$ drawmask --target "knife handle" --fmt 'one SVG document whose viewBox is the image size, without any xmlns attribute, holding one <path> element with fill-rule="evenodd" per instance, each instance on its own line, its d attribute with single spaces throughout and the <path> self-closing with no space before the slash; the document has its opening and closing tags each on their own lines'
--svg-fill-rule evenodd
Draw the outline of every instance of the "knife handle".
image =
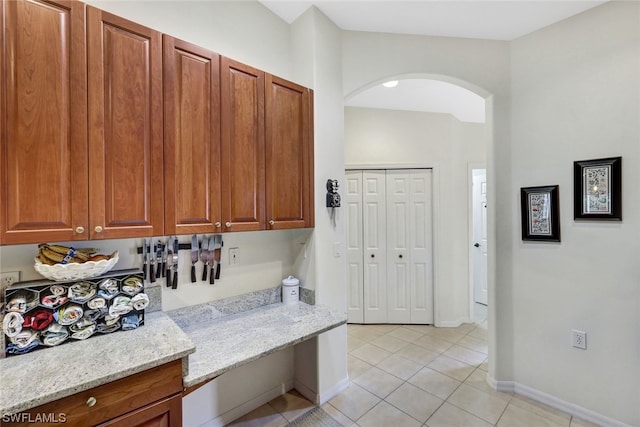
<svg viewBox="0 0 640 427">
<path fill-rule="evenodd" d="M 155 283 L 156 281 L 155 273 L 155 269 L 153 264 L 150 264 L 149 268 L 150 280 L 151 283 Z"/>
<path fill-rule="evenodd" d="M 207 269 L 208 267 L 206 263 L 203 268 L 202 280 L 201 278 L 201 280 L 206 282 L 207 278 Z"/>
<path fill-rule="evenodd" d="M 170 287 L 172 283 L 171 269 L 167 269 L 166 272 L 166 287 Z"/>
<path fill-rule="evenodd" d="M 209 283 L 212 285 L 215 284 L 215 273 L 213 263 L 212 264 L 210 267 L 210 279 Z"/>
<path fill-rule="evenodd" d="M 147 278 L 147 263 L 146 260 L 143 264 L 143 269 L 142 267 L 143 275 L 143 280 L 144 282 Z"/>
<path fill-rule="evenodd" d="M 173 275 L 172 288 L 173 289 L 177 289 L 178 279 L 178 273 L 177 269 L 176 269 Z"/>
<path fill-rule="evenodd" d="M 191 269 L 191 282 L 194 283 L 196 282 L 196 269 L 195 264 L 192 264 Z"/>
<path fill-rule="evenodd" d="M 221 264 L 219 261 L 216 266 L 216 270 L 215 279 L 219 279 L 220 276 Z"/>
<path fill-rule="evenodd" d="M 162 277 L 162 263 L 160 262 L 158 262 L 157 265 L 156 275 L 155 275 L 158 279 Z"/>
<path fill-rule="evenodd" d="M 166 262 L 162 262 L 161 265 L 161 276 L 166 278 L 167 274 Z"/>
</svg>

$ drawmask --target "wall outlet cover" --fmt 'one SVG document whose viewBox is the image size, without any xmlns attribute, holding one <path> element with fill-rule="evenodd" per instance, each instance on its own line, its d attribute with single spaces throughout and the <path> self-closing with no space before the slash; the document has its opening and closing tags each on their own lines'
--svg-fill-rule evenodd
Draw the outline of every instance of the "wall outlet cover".
<svg viewBox="0 0 640 427">
<path fill-rule="evenodd" d="M 583 331 L 573 330 L 572 329 L 571 334 L 572 346 L 578 348 L 587 350 L 586 349 L 586 332 Z"/>
</svg>

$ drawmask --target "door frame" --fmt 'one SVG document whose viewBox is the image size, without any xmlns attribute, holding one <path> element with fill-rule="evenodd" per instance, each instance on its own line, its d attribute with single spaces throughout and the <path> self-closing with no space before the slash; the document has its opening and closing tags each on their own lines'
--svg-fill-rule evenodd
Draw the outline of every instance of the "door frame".
<svg viewBox="0 0 640 427">
<path fill-rule="evenodd" d="M 473 169 L 482 169 L 487 170 L 487 166 L 486 163 L 480 163 L 470 162 L 468 165 L 467 191 L 468 195 L 468 241 L 469 283 L 469 307 L 470 321 L 473 322 L 475 305 L 474 288 L 474 282 L 473 259 L 474 254 L 473 247 L 474 242 L 473 225 Z M 487 265 L 487 275 L 488 273 L 489 265 Z M 487 286 L 488 284 L 488 277 L 487 279 Z"/>
<path fill-rule="evenodd" d="M 431 169 L 432 171 L 432 229 L 433 283 L 433 312 L 434 326 L 450 326 L 441 324 L 439 307 L 440 293 L 440 244 L 440 237 L 439 233 L 440 227 L 440 171 L 439 162 L 427 162 L 425 163 L 397 164 L 390 163 L 372 164 L 345 164 L 344 169 L 349 170 L 358 169 L 362 170 L 385 169 L 394 169 L 398 170 L 407 169 Z"/>
</svg>

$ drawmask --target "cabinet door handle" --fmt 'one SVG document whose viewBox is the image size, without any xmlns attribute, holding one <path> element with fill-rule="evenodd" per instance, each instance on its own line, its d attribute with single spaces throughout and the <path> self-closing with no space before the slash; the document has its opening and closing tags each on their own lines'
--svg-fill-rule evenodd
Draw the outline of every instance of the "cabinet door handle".
<svg viewBox="0 0 640 427">
<path fill-rule="evenodd" d="M 97 400 L 93 397 L 89 397 L 86 403 L 87 406 L 89 407 L 93 407 L 97 402 Z"/>
<path fill-rule="evenodd" d="M 274 220 L 270 220 L 269 223 L 272 227 L 275 223 L 275 221 Z"/>
<path fill-rule="evenodd" d="M 98 233 L 102 232 L 103 230 L 104 229 L 100 226 L 96 226 L 94 229 L 95 232 Z"/>
<path fill-rule="evenodd" d="M 81 234 L 84 233 L 85 230 L 84 227 L 80 226 L 78 228 L 77 226 L 75 230 L 77 234 Z"/>
<path fill-rule="evenodd" d="M 226 222 L 225 225 L 227 228 L 230 228 L 232 224 L 231 222 Z"/>
<path fill-rule="evenodd" d="M 214 226 L 217 228 L 220 228 L 221 226 L 221 222 L 215 222 Z"/>
</svg>

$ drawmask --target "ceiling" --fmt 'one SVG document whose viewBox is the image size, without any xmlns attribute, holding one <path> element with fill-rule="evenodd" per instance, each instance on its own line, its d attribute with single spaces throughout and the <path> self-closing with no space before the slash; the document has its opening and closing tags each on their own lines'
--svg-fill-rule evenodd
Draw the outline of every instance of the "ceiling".
<svg viewBox="0 0 640 427">
<path fill-rule="evenodd" d="M 607 0 L 469 0 L 465 1 L 451 0 L 318 0 L 261 0 L 260 2 L 288 23 L 292 23 L 311 6 L 315 6 L 320 10 L 340 28 L 344 30 L 377 32 L 500 40 L 512 40 L 601 4 Z"/>
<path fill-rule="evenodd" d="M 453 37 L 509 41 L 557 22 L 606 2 L 608 0 L 471 0 L 467 1 L 453 0 L 312 0 L 259 0 L 262 4 L 288 23 L 292 23 L 311 6 L 315 6 L 343 30 Z M 462 121 L 484 122 L 484 100 L 471 92 L 451 84 L 421 79 L 404 79 L 395 88 L 373 87 L 352 97 L 345 102 L 347 106 L 450 113 Z"/>
</svg>

